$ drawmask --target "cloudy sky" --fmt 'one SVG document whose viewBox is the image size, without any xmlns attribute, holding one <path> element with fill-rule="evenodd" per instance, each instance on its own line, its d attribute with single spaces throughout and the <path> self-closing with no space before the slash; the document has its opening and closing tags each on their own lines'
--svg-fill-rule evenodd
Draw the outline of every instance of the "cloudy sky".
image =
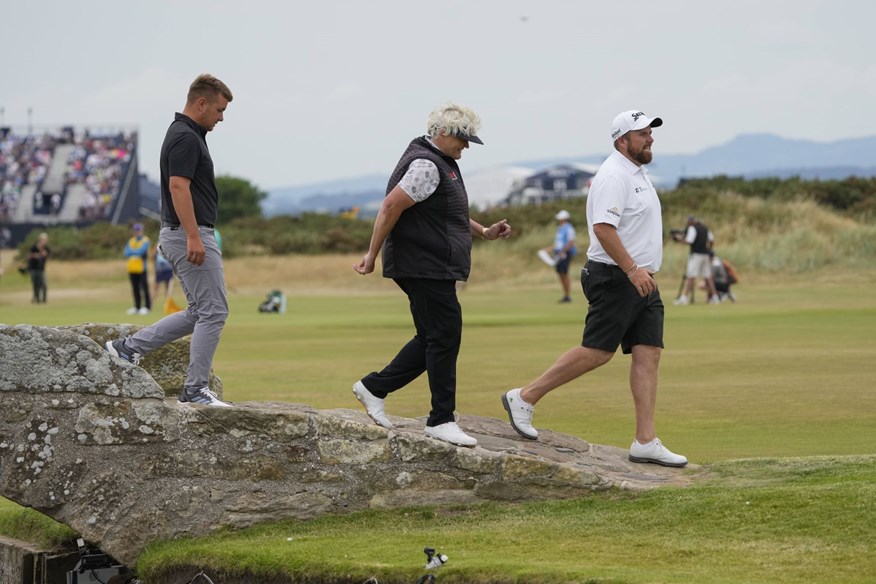
<svg viewBox="0 0 876 584">
<path fill-rule="evenodd" d="M 84 126 L 131 125 L 140 130 L 140 171 L 157 177 L 159 147 L 174 112 L 182 110 L 188 85 L 200 72 L 211 72 L 225 81 L 235 94 L 225 119 L 208 138 L 218 172 L 245 177 L 264 189 L 389 172 L 409 140 L 425 131 L 426 116 L 437 105 L 451 99 L 474 109 L 481 117 L 484 146 L 474 146 L 464 154 L 463 168 L 474 169 L 543 158 L 608 153 L 610 120 L 621 111 L 635 108 L 664 118 L 665 126 L 656 133 L 655 153 L 693 153 L 743 133 L 772 133 L 785 137 L 827 141 L 876 134 L 876 34 L 876 3 L 819 0 L 718 2 L 686 0 L 664 2 L 559 0 L 294 0 L 269 2 L 261 0 L 21 1 L 3 3 L 4 53 L 0 67 L 0 122 L 21 129 L 63 124 Z"/>
</svg>

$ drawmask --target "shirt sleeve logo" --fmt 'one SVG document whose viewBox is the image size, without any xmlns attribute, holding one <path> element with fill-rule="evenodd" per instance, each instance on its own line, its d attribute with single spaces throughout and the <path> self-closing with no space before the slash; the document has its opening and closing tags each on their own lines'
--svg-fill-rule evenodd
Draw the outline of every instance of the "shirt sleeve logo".
<svg viewBox="0 0 876 584">
<path fill-rule="evenodd" d="M 607 209 L 607 213 L 611 215 L 613 215 L 619 218 L 621 217 L 621 215 L 620 211 L 617 207 L 614 207 Z"/>
</svg>

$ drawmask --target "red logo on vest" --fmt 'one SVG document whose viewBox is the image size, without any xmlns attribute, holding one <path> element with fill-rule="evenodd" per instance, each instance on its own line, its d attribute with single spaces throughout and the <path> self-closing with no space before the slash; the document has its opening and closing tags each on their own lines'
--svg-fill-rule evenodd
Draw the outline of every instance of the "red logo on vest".
<svg viewBox="0 0 876 584">
<path fill-rule="evenodd" d="M 448 174 L 448 175 L 452 181 L 453 179 L 454 181 L 458 179 L 458 177 L 455 171 L 450 171 Z"/>
</svg>

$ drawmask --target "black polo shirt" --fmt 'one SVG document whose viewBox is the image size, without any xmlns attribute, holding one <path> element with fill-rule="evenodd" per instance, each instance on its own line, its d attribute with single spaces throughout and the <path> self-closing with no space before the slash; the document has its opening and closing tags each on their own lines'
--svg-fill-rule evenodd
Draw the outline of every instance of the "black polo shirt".
<svg viewBox="0 0 876 584">
<path fill-rule="evenodd" d="M 191 190 L 193 206 L 196 220 L 199 225 L 216 225 L 218 217 L 218 192 L 216 188 L 213 163 L 205 140 L 207 132 L 186 115 L 176 112 L 175 118 L 168 130 L 161 149 L 160 158 L 160 174 L 162 203 L 161 216 L 162 222 L 179 225 L 180 221 L 174 208 L 169 186 L 170 176 L 184 177 L 191 179 Z"/>
</svg>

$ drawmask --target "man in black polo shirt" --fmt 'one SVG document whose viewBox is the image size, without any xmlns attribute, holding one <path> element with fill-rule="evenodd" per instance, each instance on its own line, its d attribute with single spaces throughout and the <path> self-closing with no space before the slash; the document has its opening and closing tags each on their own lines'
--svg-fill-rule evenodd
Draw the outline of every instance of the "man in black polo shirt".
<svg viewBox="0 0 876 584">
<path fill-rule="evenodd" d="M 228 313 L 228 309 L 221 256 L 214 234 L 218 211 L 218 197 L 212 161 L 205 138 L 217 123 L 224 120 L 224 112 L 233 98 L 231 90 L 221 81 L 208 73 L 196 78 L 190 87 L 184 112 L 177 113 L 167 132 L 160 154 L 162 213 L 159 247 L 163 256 L 170 261 L 186 295 L 188 303 L 187 310 L 172 314 L 127 338 L 106 342 L 107 350 L 113 355 L 137 364 L 141 356 L 191 333 L 190 360 L 186 380 L 178 401 L 224 407 L 230 406 L 217 398 L 208 385 L 213 358 Z"/>
</svg>

